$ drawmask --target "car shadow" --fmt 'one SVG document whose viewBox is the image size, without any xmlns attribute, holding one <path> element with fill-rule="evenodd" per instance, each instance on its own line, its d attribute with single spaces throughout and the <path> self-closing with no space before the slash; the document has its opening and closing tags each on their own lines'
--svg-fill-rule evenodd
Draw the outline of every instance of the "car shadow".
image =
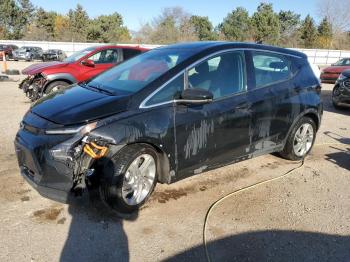
<svg viewBox="0 0 350 262">
<path fill-rule="evenodd" d="M 338 166 L 348 170 L 350 170 L 350 160 L 349 162 L 350 156 L 350 147 L 346 148 L 348 149 L 343 149 L 336 146 L 330 146 L 330 148 L 334 149 L 338 150 L 337 151 L 333 153 L 325 154 L 325 159 L 333 163 Z M 350 138 L 346 137 L 330 131 L 325 131 L 324 134 L 329 137 L 337 141 L 342 144 L 350 146 Z"/>
<path fill-rule="evenodd" d="M 325 111 L 334 113 L 346 115 L 350 116 L 350 107 L 348 108 L 337 109 L 333 106 L 332 101 L 332 90 L 322 90 L 321 94 L 321 98 L 323 102 L 323 106 Z"/>
<path fill-rule="evenodd" d="M 338 152 L 327 154 L 325 154 L 325 159 L 333 163 L 338 166 L 348 170 L 350 171 L 350 148 L 349 146 L 346 150 L 335 147 L 332 146 L 331 148 L 338 150 Z"/>
<path fill-rule="evenodd" d="M 310 261 L 327 262 L 332 261 L 337 262 L 346 261 L 350 261 L 350 236 L 331 235 L 321 233 L 294 231 L 286 231 L 273 230 L 269 231 L 260 231 L 250 232 L 234 235 L 210 242 L 207 245 L 209 254 L 211 261 L 277 261 Z M 165 260 L 166 261 L 206 261 L 205 250 L 203 244 L 192 248 Z"/>
<path fill-rule="evenodd" d="M 116 214 L 103 204 L 99 196 L 98 190 L 94 189 L 81 197 L 70 200 L 68 211 L 72 218 L 67 238 L 63 249 L 61 253 L 60 261 L 65 262 L 74 261 L 129 261 L 128 239 L 123 227 L 123 223 L 124 219 L 119 218 Z M 127 218 L 129 220 L 136 220 L 139 212 L 135 212 L 132 216 Z"/>
</svg>

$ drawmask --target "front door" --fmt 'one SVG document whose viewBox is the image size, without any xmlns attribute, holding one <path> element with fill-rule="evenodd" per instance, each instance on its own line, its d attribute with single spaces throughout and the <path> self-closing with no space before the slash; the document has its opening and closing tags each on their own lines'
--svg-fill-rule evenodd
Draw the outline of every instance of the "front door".
<svg viewBox="0 0 350 262">
<path fill-rule="evenodd" d="M 81 63 L 80 65 L 82 69 L 81 72 L 82 72 L 81 77 L 81 81 L 84 81 L 93 77 L 99 74 L 115 65 L 119 62 L 120 53 L 118 49 L 104 49 L 106 50 L 99 51 L 95 53 L 86 59 L 92 60 L 94 62 L 94 66 L 93 67 L 87 66 Z"/>
<path fill-rule="evenodd" d="M 245 56 L 243 51 L 226 51 L 213 56 L 189 69 L 187 73 L 188 77 L 188 88 L 200 88 L 205 89 L 213 93 L 214 97 L 213 101 L 207 104 L 201 105 L 185 105 L 177 104 L 175 110 L 175 134 L 177 150 L 178 173 L 180 177 L 189 172 L 193 172 L 198 173 L 208 168 L 216 167 L 247 155 L 249 150 L 250 138 L 249 131 L 251 120 L 251 115 L 247 99 L 246 86 L 246 77 Z"/>
</svg>

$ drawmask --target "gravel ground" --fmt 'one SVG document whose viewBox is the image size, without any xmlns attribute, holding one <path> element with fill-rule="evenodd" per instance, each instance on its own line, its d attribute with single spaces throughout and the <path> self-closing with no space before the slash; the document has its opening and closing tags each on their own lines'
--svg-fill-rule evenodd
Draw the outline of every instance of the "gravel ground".
<svg viewBox="0 0 350 262">
<path fill-rule="evenodd" d="M 171 185 L 159 185 L 148 203 L 132 219 L 120 220 L 103 206 L 94 192 L 74 201 L 69 205 L 57 203 L 43 198 L 24 182 L 19 174 L 13 147 L 13 141 L 20 121 L 30 104 L 18 87 L 18 82 L 0 82 L 2 101 L 0 109 L 0 161 L 4 164 L 0 165 L 0 261 L 152 261 L 159 260 L 182 261 L 206 261 L 202 239 L 202 229 L 206 212 L 214 201 L 237 189 L 271 178 L 277 177 L 299 165 L 272 155 L 267 155 L 205 173 Z M 213 261 L 350 261 L 350 153 L 350 110 L 338 111 L 332 107 L 330 101 L 331 85 L 324 85 L 323 90 L 325 109 L 322 126 L 318 133 L 316 144 L 329 143 L 346 143 L 342 145 L 322 145 L 316 146 L 301 168 L 289 176 L 235 195 L 225 200 L 213 210 L 209 218 L 207 231 L 208 251 Z M 30 64 L 23 62 L 10 62 L 9 68 L 20 69 Z"/>
</svg>

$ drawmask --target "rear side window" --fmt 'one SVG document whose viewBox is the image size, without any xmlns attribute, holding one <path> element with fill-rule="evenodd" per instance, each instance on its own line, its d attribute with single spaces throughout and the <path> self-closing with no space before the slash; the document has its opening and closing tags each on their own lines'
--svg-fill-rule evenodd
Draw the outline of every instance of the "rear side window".
<svg viewBox="0 0 350 262">
<path fill-rule="evenodd" d="M 285 56 L 276 54 L 259 52 L 253 52 L 253 61 L 255 72 L 256 88 L 258 88 L 274 84 L 275 83 L 288 80 L 291 76 L 291 63 L 289 59 Z"/>
<path fill-rule="evenodd" d="M 136 49 L 123 49 L 123 54 L 124 60 L 126 60 L 131 58 L 141 53 L 141 51 Z"/>
</svg>

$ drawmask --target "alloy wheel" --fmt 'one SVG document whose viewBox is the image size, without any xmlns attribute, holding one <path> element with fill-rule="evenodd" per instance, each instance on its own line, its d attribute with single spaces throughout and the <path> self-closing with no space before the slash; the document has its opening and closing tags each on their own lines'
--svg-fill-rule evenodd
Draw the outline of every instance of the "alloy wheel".
<svg viewBox="0 0 350 262">
<path fill-rule="evenodd" d="M 122 188 L 122 196 L 125 202 L 129 205 L 137 205 L 141 203 L 150 193 L 152 189 L 156 175 L 156 164 L 155 160 L 152 155 L 148 154 L 142 154 L 135 159 L 130 165 L 125 173 Z"/>
<path fill-rule="evenodd" d="M 312 125 L 308 123 L 303 123 L 299 128 L 295 134 L 293 144 L 293 148 L 294 152 L 298 157 L 302 157 L 306 155 L 308 153 L 312 146 L 314 138 L 314 131 Z"/>
</svg>

